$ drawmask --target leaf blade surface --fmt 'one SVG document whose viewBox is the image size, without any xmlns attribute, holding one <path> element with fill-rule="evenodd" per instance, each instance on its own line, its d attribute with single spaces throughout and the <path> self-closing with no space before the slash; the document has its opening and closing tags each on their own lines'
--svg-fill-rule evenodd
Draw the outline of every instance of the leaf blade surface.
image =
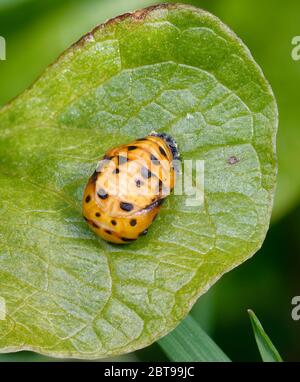
<svg viewBox="0 0 300 382">
<path fill-rule="evenodd" d="M 58 357 L 96 358 L 129 352 L 148 345 L 173 329 L 188 312 L 197 298 L 225 273 L 253 255 L 261 245 L 267 231 L 272 206 L 276 175 L 275 138 L 277 122 L 277 108 L 271 89 L 246 48 L 236 36 L 214 16 L 192 7 L 180 5 L 159 5 L 117 18 L 97 28 L 63 54 L 32 87 L 0 112 L 0 191 L 1 199 L 0 296 L 5 299 L 7 312 L 5 320 L 0 321 L 0 347 L 3 352 L 27 349 Z M 184 159 L 205 160 L 205 204 L 198 208 L 186 206 L 186 196 L 171 196 L 147 235 L 126 247 L 109 245 L 92 235 L 81 216 L 81 200 L 83 187 L 96 162 L 108 148 L 147 134 L 153 130 L 171 133 L 178 143 Z"/>
</svg>

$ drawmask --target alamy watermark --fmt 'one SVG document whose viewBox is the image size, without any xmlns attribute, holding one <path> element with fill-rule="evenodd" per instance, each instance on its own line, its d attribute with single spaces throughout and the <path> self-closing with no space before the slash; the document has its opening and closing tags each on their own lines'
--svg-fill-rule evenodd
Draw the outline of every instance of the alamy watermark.
<svg viewBox="0 0 300 382">
<path fill-rule="evenodd" d="M 293 306 L 293 308 L 291 312 L 291 316 L 294 321 L 299 321 L 300 319 L 300 296 L 294 296 L 292 299 L 291 303 Z"/>
<path fill-rule="evenodd" d="M 291 42 L 294 47 L 292 50 L 291 55 L 292 59 L 295 61 L 299 61 L 300 59 L 300 36 L 294 36 Z"/>
<path fill-rule="evenodd" d="M 6 60 L 6 41 L 4 37 L 0 36 L 0 60 Z"/>
<path fill-rule="evenodd" d="M 99 175 L 98 194 L 100 198 L 106 197 L 106 190 L 110 190 L 110 195 L 117 195 L 125 198 L 137 196 L 146 201 L 154 197 L 163 199 L 172 192 L 177 196 L 185 195 L 185 205 L 188 207 L 198 207 L 203 205 L 204 201 L 204 176 L 205 164 L 203 160 L 174 160 L 170 163 L 167 159 L 163 160 L 152 159 L 151 162 L 142 159 L 136 160 L 128 160 L 126 153 L 122 154 L 122 164 L 121 169 L 112 159 L 104 159 L 99 162 L 96 171 Z"/>
</svg>

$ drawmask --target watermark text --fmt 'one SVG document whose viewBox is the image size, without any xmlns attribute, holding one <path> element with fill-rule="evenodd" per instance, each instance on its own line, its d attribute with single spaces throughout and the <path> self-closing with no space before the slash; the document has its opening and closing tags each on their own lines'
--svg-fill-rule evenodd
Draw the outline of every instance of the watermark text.
<svg viewBox="0 0 300 382">
<path fill-rule="evenodd" d="M 4 37 L 0 36 L 0 60 L 6 60 L 6 41 Z"/>
<path fill-rule="evenodd" d="M 294 47 L 292 50 L 291 55 L 292 59 L 295 61 L 299 61 L 300 59 L 300 36 L 294 36 L 291 42 Z"/>
</svg>

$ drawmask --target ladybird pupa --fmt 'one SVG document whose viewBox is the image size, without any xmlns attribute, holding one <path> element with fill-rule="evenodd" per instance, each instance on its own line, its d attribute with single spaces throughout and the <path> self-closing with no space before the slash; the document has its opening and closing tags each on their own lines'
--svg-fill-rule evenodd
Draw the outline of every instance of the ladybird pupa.
<svg viewBox="0 0 300 382">
<path fill-rule="evenodd" d="M 112 243 L 125 244 L 136 240 L 147 233 L 149 227 L 156 217 L 164 200 L 174 188 L 176 173 L 173 162 L 179 159 L 177 145 L 173 138 L 166 134 L 153 132 L 149 135 L 129 143 L 111 149 L 105 153 L 96 170 L 89 179 L 84 191 L 83 200 L 83 216 L 93 231 L 103 239 Z"/>
</svg>

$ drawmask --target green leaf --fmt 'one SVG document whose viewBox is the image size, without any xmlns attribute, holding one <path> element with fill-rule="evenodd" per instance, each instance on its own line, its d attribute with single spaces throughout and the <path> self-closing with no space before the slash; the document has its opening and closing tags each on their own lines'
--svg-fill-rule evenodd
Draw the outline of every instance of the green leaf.
<svg viewBox="0 0 300 382">
<path fill-rule="evenodd" d="M 0 11 L 5 10 L 8 8 L 12 8 L 17 7 L 24 4 L 25 3 L 32 1 L 30 0 L 1 0 L 0 7 Z"/>
<path fill-rule="evenodd" d="M 15 0 L 17 7 L 12 7 L 12 0 L 8 0 L 9 6 L 2 9 L 0 4 L 0 35 L 5 37 L 7 49 L 7 61 L 0 61 L 0 81 L 1 85 L 0 100 L 0 106 L 19 94 L 30 85 L 32 81 L 40 75 L 46 66 L 53 62 L 57 56 L 97 24 L 121 13 L 151 4 L 151 0 L 83 0 L 34 0 Z"/>
<path fill-rule="evenodd" d="M 254 332 L 257 345 L 263 361 L 266 362 L 282 362 L 282 359 L 280 355 L 268 336 L 265 332 L 260 322 L 256 316 L 253 311 L 249 310 L 248 311 L 250 318 L 252 327 Z"/>
<path fill-rule="evenodd" d="M 243 39 L 254 54 L 255 58 L 264 69 L 265 74 L 271 83 L 276 96 L 280 113 L 280 127 L 277 139 L 279 172 L 273 216 L 275 221 L 286 215 L 300 203 L 300 175 L 299 166 L 300 136 L 299 121 L 300 115 L 299 110 L 300 62 L 292 59 L 291 54 L 296 45 L 292 45 L 292 38 L 299 35 L 300 1 L 291 1 L 288 7 L 283 1 L 268 1 L 254 0 L 249 1 L 231 0 L 212 1 L 208 0 L 192 0 L 196 3 L 200 3 L 227 22 Z"/>
<path fill-rule="evenodd" d="M 58 357 L 97 358 L 130 352 L 148 345 L 171 331 L 185 316 L 199 296 L 224 274 L 250 257 L 259 249 L 267 232 L 273 201 L 276 174 L 275 145 L 277 110 L 273 94 L 261 71 L 242 42 L 217 18 L 195 7 L 179 5 L 160 5 L 117 18 L 97 28 L 63 54 L 32 87 L 0 111 L 0 259 L 0 294 L 5 305 L 5 317 L 0 322 L 0 351 L 31 350 Z M 109 148 L 147 134 L 153 130 L 171 133 L 178 143 L 183 159 L 205 160 L 205 204 L 197 207 L 187 205 L 187 195 L 170 197 L 147 235 L 127 246 L 111 245 L 96 237 L 88 228 L 82 217 L 81 202 L 83 189 L 99 158 Z"/>
<path fill-rule="evenodd" d="M 163 338 L 159 340 L 159 344 L 165 352 L 170 361 L 177 362 L 226 362 L 231 361 L 205 332 L 195 320 L 192 316 L 187 316 L 178 326 L 175 330 Z"/>
</svg>

